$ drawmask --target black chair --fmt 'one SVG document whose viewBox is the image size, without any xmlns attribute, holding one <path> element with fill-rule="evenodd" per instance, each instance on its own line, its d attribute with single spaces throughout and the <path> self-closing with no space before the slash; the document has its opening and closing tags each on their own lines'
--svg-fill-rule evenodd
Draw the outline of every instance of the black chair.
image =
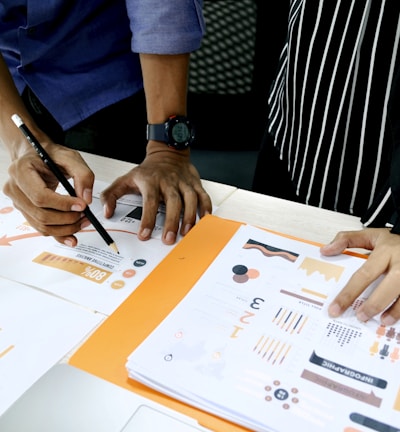
<svg viewBox="0 0 400 432">
<path fill-rule="evenodd" d="M 223 182 L 247 189 L 251 188 L 252 178 L 257 154 L 266 124 L 268 90 L 275 70 L 282 39 L 276 35 L 276 20 L 281 21 L 282 25 L 279 34 L 285 35 L 285 25 L 286 1 L 280 0 L 281 4 L 277 6 L 271 6 L 267 0 L 204 0 L 204 13 L 206 24 L 206 33 L 201 48 L 192 54 L 189 78 L 188 113 L 195 123 L 197 131 L 197 142 L 193 147 L 192 158 L 199 171 L 202 178 Z"/>
</svg>

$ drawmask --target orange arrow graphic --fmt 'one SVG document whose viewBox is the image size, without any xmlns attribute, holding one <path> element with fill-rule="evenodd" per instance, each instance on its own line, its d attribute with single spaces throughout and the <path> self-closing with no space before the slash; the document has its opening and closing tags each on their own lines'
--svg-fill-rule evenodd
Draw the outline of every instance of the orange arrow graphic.
<svg viewBox="0 0 400 432">
<path fill-rule="evenodd" d="M 33 232 L 35 233 L 30 233 L 13 236 L 7 237 L 9 236 L 5 235 L 4 236 L 0 238 L 0 246 L 11 246 L 11 242 L 24 239 L 33 237 L 42 236 L 42 234 L 38 232 Z M 107 231 L 120 232 L 135 235 L 137 234 L 129 231 L 117 229 L 110 229 Z M 89 230 L 84 230 L 80 231 L 80 233 L 85 232 L 94 232 L 97 230 L 91 229 L 87 229 Z"/>
<path fill-rule="evenodd" d="M 7 235 L 4 235 L 4 236 L 0 238 L 0 246 L 11 246 L 11 242 L 14 241 L 32 237 L 42 236 L 40 235 L 43 235 L 38 232 L 33 232 L 35 233 L 22 234 L 20 235 L 7 237 Z"/>
</svg>

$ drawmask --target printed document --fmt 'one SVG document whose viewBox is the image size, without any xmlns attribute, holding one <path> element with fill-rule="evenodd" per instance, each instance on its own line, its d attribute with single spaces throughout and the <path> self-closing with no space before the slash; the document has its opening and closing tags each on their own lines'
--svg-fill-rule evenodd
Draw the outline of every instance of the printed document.
<svg viewBox="0 0 400 432">
<path fill-rule="evenodd" d="M 332 257 L 322 257 L 317 246 L 249 226 L 241 226 L 188 293 L 169 314 L 129 356 L 126 366 L 130 378 L 179 400 L 252 430 L 290 432 L 295 430 L 311 432 L 366 431 L 400 431 L 400 325 L 383 327 L 378 316 L 365 323 L 356 320 L 355 309 L 365 301 L 374 286 L 370 286 L 339 319 L 331 319 L 326 312 L 329 303 L 364 261 L 363 257 L 348 254 Z"/>
<path fill-rule="evenodd" d="M 141 241 L 137 239 L 142 209 L 142 198 L 137 195 L 126 195 L 119 200 L 113 217 L 109 219 L 104 218 L 102 206 L 99 199 L 100 193 L 107 185 L 103 182 L 96 182 L 93 201 L 90 208 L 114 240 L 119 250 L 119 254 L 112 251 L 93 227 L 89 226 L 76 235 L 79 242 L 75 249 L 56 242 L 53 237 L 44 237 L 29 225 L 23 216 L 13 205 L 9 198 L 0 192 L 0 257 L 2 264 L 0 271 L 1 276 L 45 290 L 63 298 L 93 310 L 109 315 L 126 299 L 161 260 L 169 253 L 173 246 L 164 245 L 161 240 L 161 235 L 165 217 L 164 207 L 160 206 L 153 235 L 149 241 Z"/>
</svg>

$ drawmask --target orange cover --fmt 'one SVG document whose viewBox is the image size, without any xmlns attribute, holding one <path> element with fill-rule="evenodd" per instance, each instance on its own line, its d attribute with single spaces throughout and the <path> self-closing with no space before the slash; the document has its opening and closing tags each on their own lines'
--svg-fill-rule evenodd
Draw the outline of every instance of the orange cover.
<svg viewBox="0 0 400 432">
<path fill-rule="evenodd" d="M 70 364 L 151 399 L 196 419 L 200 424 L 213 430 L 245 431 L 245 429 L 168 397 L 145 386 L 129 378 L 125 365 L 130 354 L 172 310 L 202 275 L 239 227 L 240 223 L 210 215 L 201 219 L 195 226 L 171 251 L 167 256 L 148 276 L 142 283 L 89 338 L 70 359 Z"/>
<path fill-rule="evenodd" d="M 125 365 L 130 354 L 172 310 L 202 275 L 238 229 L 241 223 L 209 215 L 200 220 L 196 225 L 171 251 L 167 256 L 148 276 L 142 283 L 89 338 L 70 359 L 70 364 L 137 393 L 189 416 L 197 420 L 199 424 L 216 431 L 245 431 L 246 429 L 173 399 L 147 387 L 129 378 Z"/>
</svg>

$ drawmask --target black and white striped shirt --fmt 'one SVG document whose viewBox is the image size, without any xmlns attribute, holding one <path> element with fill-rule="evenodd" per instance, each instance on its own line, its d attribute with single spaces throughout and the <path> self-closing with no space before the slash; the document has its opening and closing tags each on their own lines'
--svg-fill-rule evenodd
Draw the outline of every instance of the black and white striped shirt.
<svg viewBox="0 0 400 432">
<path fill-rule="evenodd" d="M 281 158 L 286 162 L 298 195 L 304 203 L 361 216 L 370 207 L 383 187 L 389 176 L 392 140 L 387 126 L 389 98 L 399 57 L 400 21 L 400 0 L 291 0 L 287 41 L 281 54 L 278 73 L 271 89 L 269 101 L 270 110 L 268 130 L 280 152 Z M 381 195 L 382 203 L 390 198 L 390 188 L 387 194 Z"/>
</svg>

